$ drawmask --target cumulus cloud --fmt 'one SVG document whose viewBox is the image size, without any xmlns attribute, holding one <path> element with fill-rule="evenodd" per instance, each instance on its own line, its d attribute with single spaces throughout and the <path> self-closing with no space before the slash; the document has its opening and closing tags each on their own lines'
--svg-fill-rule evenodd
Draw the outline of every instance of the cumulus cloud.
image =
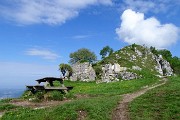
<svg viewBox="0 0 180 120">
<path fill-rule="evenodd" d="M 26 51 L 27 56 L 28 55 L 33 56 L 39 56 L 43 58 L 43 59 L 54 60 L 55 60 L 60 57 L 60 56 L 55 53 L 52 52 L 48 50 L 45 50 L 33 48 Z"/>
<path fill-rule="evenodd" d="M 48 24 L 52 24 L 56 25 L 57 24 L 61 24 L 74 17 L 77 16 L 80 10 L 87 7 L 87 6 L 92 5 L 102 4 L 103 5 L 112 5 L 112 1 L 110 0 L 15 0 L 11 1 L 6 1 L 6 4 L 0 5 L 0 15 L 4 17 L 9 19 L 9 20 L 17 22 L 21 24 L 36 24 L 41 23 Z"/>
<path fill-rule="evenodd" d="M 173 45 L 171 44 L 175 44 L 179 37 L 179 28 L 172 24 L 161 24 L 156 18 L 152 17 L 145 19 L 143 13 L 136 12 L 130 9 L 128 9 L 124 11 L 121 17 L 122 22 L 119 28 L 116 28 L 116 32 L 120 39 L 121 39 L 130 44 L 136 43 L 141 45 L 144 44 L 148 46 L 154 46 L 158 48 L 163 48 Z"/>
</svg>

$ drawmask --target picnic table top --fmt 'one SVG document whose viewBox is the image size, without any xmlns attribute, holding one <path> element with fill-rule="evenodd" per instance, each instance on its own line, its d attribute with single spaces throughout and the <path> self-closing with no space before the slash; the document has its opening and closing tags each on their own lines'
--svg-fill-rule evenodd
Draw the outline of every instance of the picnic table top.
<svg viewBox="0 0 180 120">
<path fill-rule="evenodd" d="M 59 78 L 51 77 L 47 77 L 43 78 L 36 80 L 38 83 L 44 82 L 48 81 L 47 82 L 57 81 L 55 80 L 59 81 L 63 81 L 63 78 Z"/>
</svg>

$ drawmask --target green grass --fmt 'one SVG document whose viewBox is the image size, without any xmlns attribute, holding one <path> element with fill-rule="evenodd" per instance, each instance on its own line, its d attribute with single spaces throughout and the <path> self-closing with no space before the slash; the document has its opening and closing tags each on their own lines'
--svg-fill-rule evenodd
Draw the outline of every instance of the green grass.
<svg viewBox="0 0 180 120">
<path fill-rule="evenodd" d="M 132 120 L 172 120 L 180 120 L 180 81 L 180 77 L 171 77 L 173 78 L 169 78 L 169 80 L 166 85 L 164 85 L 158 88 L 156 88 L 141 96 L 134 100 L 130 105 L 130 115 Z"/>
<path fill-rule="evenodd" d="M 2 120 L 14 120 L 12 119 L 19 120 L 25 120 L 23 119 L 30 120 L 69 120 L 73 120 L 77 119 L 78 114 L 77 114 L 79 110 L 87 112 L 88 117 L 87 115 L 87 120 L 109 120 L 111 116 L 111 112 L 113 108 L 118 104 L 116 103 L 120 100 L 120 96 L 110 96 L 112 97 L 107 96 L 105 97 L 90 98 L 86 99 L 76 100 L 72 102 L 52 108 L 36 110 L 25 108 L 21 109 L 11 112 L 7 112 L 2 118 Z"/>
<path fill-rule="evenodd" d="M 87 114 L 87 120 L 110 120 L 111 118 L 111 113 L 119 101 L 121 99 L 119 95 L 136 91 L 140 89 L 144 86 L 152 84 L 159 81 L 155 78 L 151 78 L 147 79 L 142 79 L 127 81 L 118 82 L 110 83 L 103 83 L 97 84 L 94 82 L 77 82 L 65 81 L 65 86 L 74 86 L 73 90 L 70 91 L 69 95 L 84 94 L 91 96 L 92 97 L 88 98 L 75 99 L 70 102 L 50 108 L 44 109 L 35 110 L 28 108 L 20 108 L 13 111 L 6 112 L 1 119 L 2 120 L 13 120 L 11 119 L 20 120 L 25 120 L 23 119 L 30 120 L 75 120 L 78 116 L 78 111 L 85 111 Z"/>
<path fill-rule="evenodd" d="M 0 112 L 5 111 L 6 111 L 17 108 L 17 106 L 10 104 L 0 104 Z"/>
<path fill-rule="evenodd" d="M 142 86 L 149 85 L 155 83 L 157 80 L 157 78 L 148 78 L 144 79 L 141 79 L 125 81 L 116 82 L 108 83 L 101 83 L 97 84 L 94 82 L 77 82 L 65 81 L 64 85 L 65 84 L 67 86 L 74 86 L 73 90 L 71 91 L 70 92 L 74 94 L 81 94 L 98 95 L 116 95 L 128 93 L 139 90 Z"/>
<path fill-rule="evenodd" d="M 1 99 L 0 101 L 0 105 L 5 103 L 9 103 L 12 99 L 8 98 L 6 99 Z"/>
<path fill-rule="evenodd" d="M 14 109 L 19 107 L 8 103 L 13 99 L 3 99 L 1 100 L 0 101 L 0 112 L 8 111 Z"/>
</svg>

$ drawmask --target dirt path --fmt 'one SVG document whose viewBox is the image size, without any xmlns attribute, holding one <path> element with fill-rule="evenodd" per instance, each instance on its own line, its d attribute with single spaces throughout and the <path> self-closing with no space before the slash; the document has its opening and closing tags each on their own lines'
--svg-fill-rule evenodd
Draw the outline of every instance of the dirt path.
<svg viewBox="0 0 180 120">
<path fill-rule="evenodd" d="M 143 87 L 145 88 L 141 90 L 133 93 L 128 94 L 124 94 L 122 97 L 122 99 L 119 103 L 117 107 L 115 109 L 112 114 L 112 120 L 129 120 L 129 118 L 128 113 L 129 115 L 128 108 L 128 104 L 136 98 L 145 93 L 149 90 L 150 90 L 157 87 L 165 84 L 167 80 L 167 78 L 163 78 L 162 81 L 162 83 L 152 85 L 151 87 L 145 86 L 147 87 Z"/>
<path fill-rule="evenodd" d="M 63 104 L 67 102 L 70 102 L 71 100 L 57 101 L 46 101 L 38 103 L 36 103 L 30 102 L 26 100 L 27 101 L 21 100 L 13 100 L 15 101 L 11 101 L 10 103 L 17 106 L 29 107 L 35 109 L 40 109 L 48 107 L 51 107 Z"/>
</svg>

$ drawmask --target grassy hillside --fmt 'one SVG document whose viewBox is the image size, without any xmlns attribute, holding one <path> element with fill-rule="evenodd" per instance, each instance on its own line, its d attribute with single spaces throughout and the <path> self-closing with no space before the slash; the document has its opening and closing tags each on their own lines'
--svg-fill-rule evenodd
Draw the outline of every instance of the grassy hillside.
<svg viewBox="0 0 180 120">
<path fill-rule="evenodd" d="M 158 88 L 152 90 L 138 98 L 133 101 L 130 106 L 131 118 L 133 120 L 155 120 L 160 120 L 158 119 L 167 120 L 180 120 L 180 89 L 179 91 L 180 85 L 180 77 L 173 77 L 168 79 L 170 80 L 164 85 Z"/>
<path fill-rule="evenodd" d="M 66 80 L 65 85 L 69 85 L 74 86 L 74 89 L 68 94 L 73 94 L 74 96 L 79 95 L 86 95 L 89 97 L 81 98 L 74 98 L 69 102 L 62 105 L 59 105 L 55 107 L 43 109 L 39 109 L 35 110 L 30 108 L 17 108 L 6 113 L 1 119 L 2 120 L 13 120 L 11 119 L 20 120 L 25 120 L 23 119 L 30 120 L 68 120 L 75 120 L 78 116 L 78 111 L 83 111 L 87 114 L 86 116 L 87 120 L 93 120 L 91 119 L 100 120 L 110 120 L 112 111 L 115 107 L 120 99 L 121 99 L 119 95 L 139 90 L 140 89 L 144 86 L 152 84 L 159 81 L 155 77 L 154 79 L 150 78 L 148 79 L 142 79 L 112 83 L 105 83 L 97 84 L 94 82 L 89 83 L 79 82 L 73 82 L 67 81 Z"/>
<path fill-rule="evenodd" d="M 153 75 L 157 75 L 158 74 L 156 70 L 155 71 L 156 61 L 154 59 L 154 54 L 149 50 L 151 49 L 138 45 L 134 44 L 125 47 L 111 54 L 107 57 L 95 64 L 93 66 L 96 72 L 97 73 L 99 74 L 101 72 L 100 69 L 102 65 L 111 63 L 112 64 L 117 63 L 122 67 L 126 67 L 130 69 L 126 70 L 132 72 L 139 74 L 137 75 L 142 75 L 144 77 L 148 77 Z M 138 71 L 132 70 L 132 66 L 138 66 L 143 69 L 140 71 Z"/>
</svg>

